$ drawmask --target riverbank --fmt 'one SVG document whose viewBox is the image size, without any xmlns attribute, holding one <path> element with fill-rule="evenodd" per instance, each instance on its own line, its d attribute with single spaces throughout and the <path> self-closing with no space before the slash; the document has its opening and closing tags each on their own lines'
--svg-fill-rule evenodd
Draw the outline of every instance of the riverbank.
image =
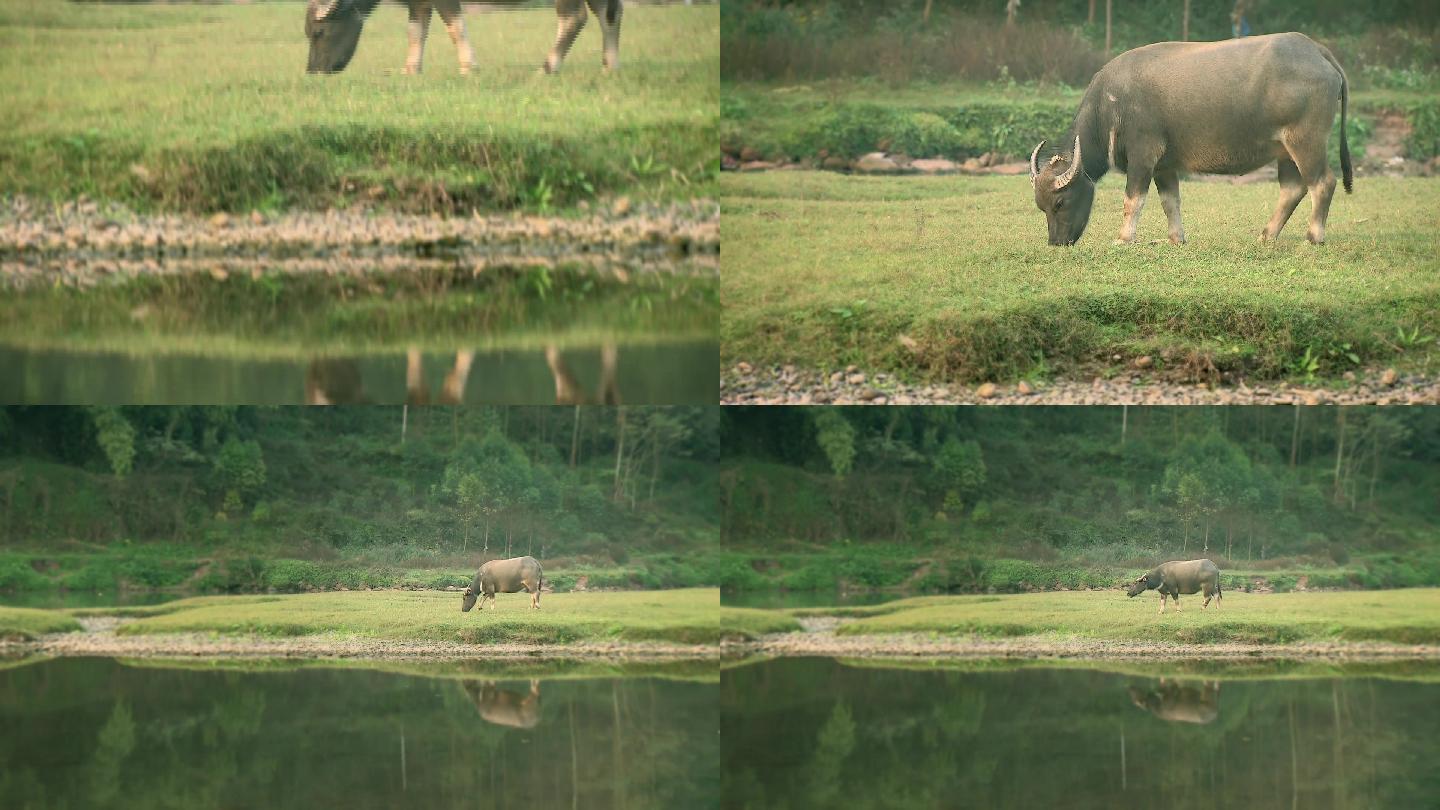
<svg viewBox="0 0 1440 810">
<path fill-rule="evenodd" d="M 326 657 L 402 658 L 527 657 L 678 658 L 715 657 L 719 638 L 717 590 L 697 588 L 665 591 L 542 595 L 540 611 L 531 610 L 527 594 L 497 594 L 498 608 L 461 613 L 459 592 L 363 592 L 265 596 L 198 597 L 153 606 L 88 608 L 59 611 L 0 608 L 0 635 L 5 653 L 70 656 L 161 657 L 188 656 L 259 658 Z"/>
<path fill-rule="evenodd" d="M 1118 247 L 1098 217 L 1087 239 L 1063 251 L 1047 245 L 1027 181 L 1022 177 L 862 177 L 823 172 L 730 173 L 722 177 L 728 249 L 720 286 L 726 309 L 721 328 L 722 398 L 733 402 L 754 386 L 773 391 L 762 373 L 750 384 L 745 369 L 777 369 L 812 399 L 836 372 L 858 393 L 905 396 L 904 387 L 943 385 L 952 393 L 989 384 L 997 393 L 1075 379 L 1087 383 L 1110 380 L 1239 386 L 1347 385 L 1346 373 L 1368 382 L 1367 371 L 1395 370 L 1396 380 L 1433 381 L 1440 295 L 1436 274 L 1434 230 L 1421 214 L 1435 179 L 1368 179 L 1367 207 L 1339 198 L 1330 218 L 1329 242 L 1320 248 L 1307 244 L 1294 222 L 1275 244 L 1259 245 L 1254 236 L 1275 199 L 1273 187 L 1189 184 L 1186 191 L 1189 244 L 1177 247 L 1164 241 L 1164 217 L 1146 219 L 1136 244 Z M 1097 192 L 1096 217 L 1121 209 L 1120 188 L 1102 183 Z M 845 399 L 850 389 L 842 387 L 830 396 Z M 871 381 L 888 374 L 886 386 Z"/>
<path fill-rule="evenodd" d="M 1106 658 L 1191 657 L 1360 658 L 1440 658 L 1440 588 L 1375 591 L 1277 594 L 1228 593 L 1219 604 L 1202 611 L 1199 597 L 1182 599 L 1182 611 L 1156 615 L 1154 594 L 1139 600 L 1126 599 L 1120 591 L 1104 591 L 956 597 L 922 597 L 863 607 L 769 610 L 721 608 L 726 656 L 767 655 L 776 656 Z"/>
</svg>

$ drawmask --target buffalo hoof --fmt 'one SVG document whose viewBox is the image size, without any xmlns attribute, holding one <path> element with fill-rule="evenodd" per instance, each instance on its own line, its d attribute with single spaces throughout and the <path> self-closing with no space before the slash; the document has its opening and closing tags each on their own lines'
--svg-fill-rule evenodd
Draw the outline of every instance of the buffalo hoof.
<svg viewBox="0 0 1440 810">
<path fill-rule="evenodd" d="M 1186 244 L 1187 240 L 1183 234 L 1175 235 L 1172 234 L 1169 238 L 1170 242 L 1175 245 L 1182 245 Z"/>
</svg>

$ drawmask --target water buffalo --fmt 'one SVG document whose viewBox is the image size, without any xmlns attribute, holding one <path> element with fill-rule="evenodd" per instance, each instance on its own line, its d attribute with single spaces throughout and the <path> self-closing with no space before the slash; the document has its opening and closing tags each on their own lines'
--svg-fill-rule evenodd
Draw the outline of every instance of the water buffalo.
<svg viewBox="0 0 1440 810">
<path fill-rule="evenodd" d="M 1205 598 L 1202 609 L 1207 607 L 1213 597 L 1216 601 L 1218 611 L 1222 596 L 1218 566 L 1208 559 L 1186 561 L 1172 561 L 1160 564 L 1131 583 L 1127 589 L 1128 596 L 1132 598 L 1148 590 L 1155 589 L 1161 593 L 1161 613 L 1165 611 L 1167 597 L 1173 597 L 1178 613 L 1180 609 L 1179 594 L 1193 594 L 1203 590 Z"/>
<path fill-rule="evenodd" d="M 305 32 L 310 45 L 307 71 L 313 73 L 336 73 L 342 71 L 353 57 L 365 20 L 381 0 L 308 0 L 305 22 Z M 618 68 L 619 34 L 624 0 L 556 0 L 555 8 L 559 19 L 557 38 L 544 63 L 544 69 L 548 74 L 557 71 L 587 19 L 587 4 L 599 20 L 603 34 L 603 62 L 607 71 Z M 424 46 L 428 33 L 432 9 L 439 14 L 456 48 L 461 74 L 467 74 L 475 60 L 468 40 L 459 0 L 405 0 L 409 15 L 409 48 L 404 73 L 419 73 L 422 68 Z"/>
<path fill-rule="evenodd" d="M 1072 245 L 1082 237 L 1091 212 L 1095 183 L 1113 166 L 1126 174 L 1124 217 L 1117 243 L 1132 243 L 1152 179 L 1168 219 L 1170 242 L 1185 243 L 1180 211 L 1179 179 L 1181 171 L 1240 175 L 1277 160 L 1281 198 L 1260 240 L 1274 240 L 1309 189 L 1313 206 L 1307 237 L 1313 244 L 1321 244 L 1335 182 L 1327 157 L 1327 142 L 1338 104 L 1341 122 L 1340 156 L 1345 192 L 1352 192 L 1353 174 L 1345 131 L 1349 89 L 1344 71 L 1327 48 L 1296 32 L 1208 43 L 1168 42 L 1141 47 L 1116 56 L 1095 75 L 1085 92 L 1073 124 L 1073 143 L 1068 154 L 1055 155 L 1043 166 L 1038 162 L 1044 140 L 1031 152 L 1030 173 L 1037 207 L 1047 216 L 1050 245 Z"/>
<path fill-rule="evenodd" d="M 1158 688 L 1143 689 L 1134 685 L 1127 688 L 1134 705 L 1165 721 L 1198 724 L 1209 724 L 1218 717 L 1219 704 L 1218 699 L 1219 683 L 1215 681 L 1196 683 L 1178 683 L 1161 678 Z"/>
<path fill-rule="evenodd" d="M 493 682 L 465 682 L 462 686 L 467 695 L 474 704 L 482 719 L 492 724 L 509 727 L 527 729 L 538 725 L 540 718 L 540 696 L 539 681 L 532 678 L 528 694 L 498 688 Z"/>
<path fill-rule="evenodd" d="M 488 598 L 494 604 L 496 592 L 511 593 L 526 591 L 531 595 L 531 608 L 538 609 L 543 576 L 540 564 L 532 557 L 524 557 L 490 561 L 483 564 L 475 576 L 471 585 L 464 592 L 462 603 L 462 612 L 468 612 L 480 598 L 480 609 L 484 610 L 484 600 Z"/>
</svg>

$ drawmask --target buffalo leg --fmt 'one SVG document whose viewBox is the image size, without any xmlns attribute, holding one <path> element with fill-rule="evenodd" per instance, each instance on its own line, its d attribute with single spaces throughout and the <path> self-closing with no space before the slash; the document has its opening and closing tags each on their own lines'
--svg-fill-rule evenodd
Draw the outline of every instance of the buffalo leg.
<svg viewBox="0 0 1440 810">
<path fill-rule="evenodd" d="M 1261 236 L 1261 242 L 1275 240 L 1306 193 L 1306 188 L 1297 165 L 1291 159 L 1282 157 L 1278 162 L 1278 178 L 1281 189 L 1280 198 L 1270 220 Z"/>
<path fill-rule="evenodd" d="M 603 64 L 606 70 L 612 71 L 618 69 L 618 61 L 619 39 L 621 18 L 623 14 L 623 6 L 621 0 L 610 0 L 614 8 L 614 16 L 612 20 L 607 12 L 607 0 L 587 0 L 589 7 L 594 13 L 602 28 L 604 41 Z"/>
<path fill-rule="evenodd" d="M 1162 616 L 1165 611 L 1167 595 L 1163 591 L 1160 595 L 1161 599 L 1161 604 L 1159 612 Z"/>
<path fill-rule="evenodd" d="M 423 53 L 430 23 L 432 9 L 430 3 L 411 3 L 409 10 L 409 23 L 408 27 L 409 41 L 409 49 L 404 70 L 405 74 L 418 74 L 422 71 L 423 63 Z"/>
<path fill-rule="evenodd" d="M 618 351 L 615 343 L 607 343 L 602 346 L 601 353 L 601 376 L 597 394 L 598 401 L 606 405 L 620 405 L 620 395 L 616 379 L 618 360 Z"/>
<path fill-rule="evenodd" d="M 1319 132 L 1320 136 L 1306 135 L 1297 140 L 1281 139 L 1297 167 L 1300 177 L 1312 196 L 1312 211 L 1306 238 L 1313 244 L 1323 244 L 1328 212 L 1336 183 L 1328 161 L 1326 138 L 1330 129 L 1331 119 L 1327 117 L 1311 126 L 1304 127 L 1303 132 Z"/>
<path fill-rule="evenodd" d="M 557 37 L 552 49 L 545 62 L 544 69 L 546 73 L 553 73 L 557 71 L 587 20 L 587 13 L 584 0 L 557 0 L 556 9 L 558 18 Z"/>
<path fill-rule="evenodd" d="M 460 75 L 468 75 L 474 62 L 473 51 L 469 42 L 465 23 L 459 2 L 448 3 L 442 2 L 436 8 L 457 51 Z"/>
<path fill-rule="evenodd" d="M 464 392 L 473 360 L 473 352 L 465 351 L 457 351 L 454 365 L 450 373 L 446 375 L 442 387 L 441 404 L 463 404 Z"/>
<path fill-rule="evenodd" d="M 1124 216 L 1117 244 L 1131 244 L 1134 240 L 1152 176 L 1151 169 L 1142 167 L 1136 160 L 1130 164 L 1131 167 L 1128 174 L 1124 206 Z"/>
<path fill-rule="evenodd" d="M 429 404 L 429 393 L 424 381 L 422 355 L 418 347 L 410 347 L 407 351 L 406 384 L 406 404 L 421 405 Z"/>
<path fill-rule="evenodd" d="M 1155 174 L 1154 180 L 1156 188 L 1160 195 L 1162 207 L 1167 217 L 1169 229 L 1169 238 L 1172 243 L 1177 245 L 1186 243 L 1181 216 L 1179 181 L 1178 172 L 1172 171 L 1162 171 Z"/>
</svg>

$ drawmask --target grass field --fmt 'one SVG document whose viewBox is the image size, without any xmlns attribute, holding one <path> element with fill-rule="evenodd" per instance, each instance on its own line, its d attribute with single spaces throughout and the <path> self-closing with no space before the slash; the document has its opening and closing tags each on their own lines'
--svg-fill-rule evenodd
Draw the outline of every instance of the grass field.
<svg viewBox="0 0 1440 810">
<path fill-rule="evenodd" d="M 279 637 L 330 634 L 377 639 L 452 641 L 471 643 L 515 643 L 560 644 L 587 641 L 662 641 L 693 644 L 713 643 L 719 639 L 719 590 L 698 588 L 665 591 L 544 594 L 539 611 L 531 611 L 527 594 L 497 594 L 498 610 L 460 612 L 460 593 L 391 591 L 349 592 L 271 596 L 197 597 L 145 608 L 85 609 L 76 612 L 81 615 L 124 615 L 145 617 L 118 628 L 121 635 L 191 632 Z"/>
<path fill-rule="evenodd" d="M 585 199 L 625 193 L 647 198 L 682 198 L 712 194 L 717 165 L 719 6 L 632 6 L 625 13 L 619 74 L 601 73 L 599 27 L 593 23 L 581 34 L 561 75 L 546 78 L 537 71 L 554 37 L 554 10 L 534 9 L 468 16 L 477 63 L 471 77 L 459 77 L 453 48 L 439 22 L 432 25 L 423 76 L 400 76 L 406 50 L 406 12 L 400 4 L 381 4 L 368 23 L 352 64 L 339 76 L 307 76 L 302 6 L 291 2 L 232 5 L 75 5 L 44 0 L 9 0 L 0 9 L 0 191 L 60 199 L 82 195 L 122 201 L 143 210 L 237 210 L 340 206 L 360 198 L 411 210 L 467 211 L 473 208 L 563 209 Z"/>
<path fill-rule="evenodd" d="M 1047 634 L 1063 637 L 1115 641 L 1171 641 L 1185 643 L 1245 642 L 1262 644 L 1313 641 L 1381 641 L 1414 644 L 1440 644 L 1440 589 L 1427 588 L 1371 592 L 1263 594 L 1226 591 L 1220 609 L 1201 610 L 1201 598 L 1182 597 L 1182 613 L 1169 608 L 1164 616 L 1157 615 L 1159 599 L 1152 593 L 1131 600 L 1116 590 L 989 596 L 922 597 L 863 607 L 798 609 L 782 612 L 791 616 L 835 615 L 854 618 L 837 629 L 840 635 L 879 635 L 905 633 L 1007 637 Z M 746 614 L 731 634 L 752 635 L 759 620 Z M 727 630 L 733 617 L 729 608 L 721 614 Z"/>
<path fill-rule="evenodd" d="M 780 611 L 754 609 L 750 608 L 720 607 L 720 622 L 727 636 L 737 636 L 745 638 L 752 638 L 771 633 L 792 632 L 800 630 L 800 625 L 792 616 Z"/>
<path fill-rule="evenodd" d="M 80 626 L 73 618 L 64 614 L 51 611 L 24 608 L 0 607 L 0 639 L 15 638 L 32 639 L 42 634 L 79 630 Z"/>
<path fill-rule="evenodd" d="M 788 171 L 722 177 L 726 255 L 722 283 L 722 368 L 741 361 L 834 369 L 853 364 L 915 378 L 973 381 L 1060 376 L 1080 365 L 1109 362 L 1110 355 L 1156 357 L 1153 373 L 1204 378 L 1218 369 L 1265 377 L 1335 377 L 1352 368 L 1382 364 L 1433 371 L 1440 327 L 1440 222 L 1434 201 L 1440 180 L 1359 178 L 1354 195 L 1336 194 L 1325 245 L 1315 248 L 1304 241 L 1307 200 L 1273 246 L 1256 243 L 1276 199 L 1277 186 L 1183 183 L 1187 246 L 1169 246 L 1158 199 L 1147 207 L 1135 246 L 1111 245 L 1121 219 L 1123 184 L 1112 175 L 1100 183 L 1089 231 L 1078 247 L 1050 248 L 1026 177 L 858 177 L 827 173 Z"/>
</svg>

